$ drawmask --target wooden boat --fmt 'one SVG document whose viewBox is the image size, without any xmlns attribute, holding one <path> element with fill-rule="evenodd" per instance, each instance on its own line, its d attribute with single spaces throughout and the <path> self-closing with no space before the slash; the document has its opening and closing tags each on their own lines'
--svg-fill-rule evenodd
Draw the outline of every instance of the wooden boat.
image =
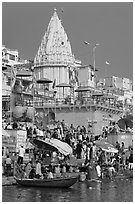
<svg viewBox="0 0 135 204">
<path fill-rule="evenodd" d="M 78 176 L 73 176 L 69 177 L 63 177 L 59 178 L 47 179 L 31 179 L 19 178 L 15 177 L 16 182 L 20 185 L 26 186 L 37 187 L 44 187 L 53 188 L 51 187 L 56 188 L 66 188 L 70 187 L 76 183 L 78 179 Z"/>
</svg>

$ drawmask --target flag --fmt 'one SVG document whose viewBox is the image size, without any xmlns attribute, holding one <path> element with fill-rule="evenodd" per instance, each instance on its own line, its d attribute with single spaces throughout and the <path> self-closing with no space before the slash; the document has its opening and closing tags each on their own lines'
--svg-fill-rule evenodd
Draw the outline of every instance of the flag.
<svg viewBox="0 0 135 204">
<path fill-rule="evenodd" d="M 56 86 L 56 80 L 55 78 L 52 86 L 53 90 Z"/>
<path fill-rule="evenodd" d="M 106 63 L 108 66 L 110 64 L 107 60 Z"/>
</svg>

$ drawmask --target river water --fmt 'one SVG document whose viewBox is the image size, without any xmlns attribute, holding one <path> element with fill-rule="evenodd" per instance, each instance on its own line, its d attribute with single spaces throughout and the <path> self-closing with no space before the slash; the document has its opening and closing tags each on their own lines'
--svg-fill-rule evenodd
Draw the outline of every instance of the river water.
<svg viewBox="0 0 135 204">
<path fill-rule="evenodd" d="M 5 202 L 133 202 L 133 180 L 131 179 L 120 179 L 113 181 L 108 181 L 99 183 L 84 181 L 86 182 L 78 182 L 71 187 L 66 189 L 55 189 L 31 187 L 22 187 L 18 185 L 12 186 L 3 186 L 2 189 L 2 201 Z"/>
</svg>

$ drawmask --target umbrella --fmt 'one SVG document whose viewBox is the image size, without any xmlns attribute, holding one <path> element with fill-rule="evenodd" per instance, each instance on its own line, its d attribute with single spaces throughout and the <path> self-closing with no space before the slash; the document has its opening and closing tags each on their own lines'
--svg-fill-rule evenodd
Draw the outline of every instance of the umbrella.
<svg viewBox="0 0 135 204">
<path fill-rule="evenodd" d="M 95 140 L 95 145 L 100 148 L 104 151 L 112 153 L 117 153 L 118 151 L 113 145 L 103 140 L 97 140 L 96 142 Z"/>
<path fill-rule="evenodd" d="M 42 79 L 38 79 L 37 82 L 37 83 L 42 84 L 48 83 L 52 83 L 52 81 L 50 79 L 46 78 L 40 78 Z"/>
<path fill-rule="evenodd" d="M 2 71 L 3 71 L 7 69 L 6 65 L 2 65 Z"/>
<path fill-rule="evenodd" d="M 133 126 L 133 121 L 127 118 L 123 118 L 119 120 L 118 121 L 118 125 L 120 129 L 124 129 L 124 130 L 128 128 L 129 126 L 132 130 Z"/>
<path fill-rule="evenodd" d="M 64 88 L 67 87 L 72 88 L 72 85 L 65 83 L 61 83 L 55 87 L 63 87 L 63 99 L 64 97 Z"/>
<path fill-rule="evenodd" d="M 109 99 L 116 99 L 116 96 L 110 95 L 106 95 L 106 98 Z"/>
<path fill-rule="evenodd" d="M 92 90 L 88 87 L 79 87 L 79 88 L 74 91 L 77 92 L 85 92 L 90 91 Z"/>
<path fill-rule="evenodd" d="M 104 95 L 105 94 L 99 93 L 95 93 L 91 95 L 93 96 L 91 97 L 100 97 Z"/>
<path fill-rule="evenodd" d="M 16 77 L 28 77 L 32 76 L 32 73 L 27 71 L 23 72 L 25 71 L 19 71 L 18 73 L 17 71 Z"/>
<path fill-rule="evenodd" d="M 37 139 L 31 139 L 30 141 L 33 145 L 38 147 L 39 148 L 43 148 L 50 151 L 58 151 L 64 155 L 66 156 L 70 154 L 72 154 L 72 149 L 68 144 L 57 139 L 52 138 L 50 139 L 46 138 L 45 140 Z"/>
</svg>

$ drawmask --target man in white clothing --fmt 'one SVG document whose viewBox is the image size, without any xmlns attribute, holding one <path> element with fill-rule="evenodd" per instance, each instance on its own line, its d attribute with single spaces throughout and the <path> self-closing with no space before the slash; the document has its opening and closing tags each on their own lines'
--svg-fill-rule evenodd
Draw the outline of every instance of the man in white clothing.
<svg viewBox="0 0 135 204">
<path fill-rule="evenodd" d="M 19 155 L 17 163 L 20 165 L 21 164 L 23 164 L 23 160 L 25 153 L 25 149 L 23 147 L 23 145 L 22 145 L 19 150 Z"/>
<path fill-rule="evenodd" d="M 39 160 L 37 160 L 36 163 L 36 178 L 40 178 L 42 176 L 41 169 L 41 164 Z"/>
</svg>

